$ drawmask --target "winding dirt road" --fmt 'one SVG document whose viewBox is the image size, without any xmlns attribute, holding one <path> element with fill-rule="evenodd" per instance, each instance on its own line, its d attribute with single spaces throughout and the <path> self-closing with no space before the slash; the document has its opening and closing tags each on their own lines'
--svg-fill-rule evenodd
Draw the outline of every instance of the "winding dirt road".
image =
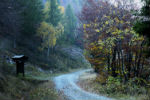
<svg viewBox="0 0 150 100">
<path fill-rule="evenodd" d="M 54 78 L 54 80 L 56 87 L 57 90 L 62 92 L 66 95 L 69 100 L 114 100 L 103 96 L 101 96 L 96 94 L 90 93 L 82 89 L 76 84 L 79 79 L 79 76 L 86 72 L 92 70 L 90 69 L 88 70 L 83 70 L 76 72 L 72 73 L 59 76 Z"/>
</svg>

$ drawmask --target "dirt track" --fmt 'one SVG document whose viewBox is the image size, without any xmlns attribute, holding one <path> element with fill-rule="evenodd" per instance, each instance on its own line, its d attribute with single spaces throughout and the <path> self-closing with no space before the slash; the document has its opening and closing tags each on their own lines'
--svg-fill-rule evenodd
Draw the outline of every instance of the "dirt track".
<svg viewBox="0 0 150 100">
<path fill-rule="evenodd" d="M 91 71 L 91 69 L 87 69 L 89 70 L 83 70 L 76 72 L 72 73 L 59 76 L 54 78 L 54 83 L 55 81 L 56 88 L 59 92 L 63 92 L 67 97 L 70 100 L 114 100 L 103 96 L 102 96 L 92 93 L 90 93 L 82 89 L 76 84 L 79 79 L 79 76 L 83 74 L 88 71 Z"/>
</svg>

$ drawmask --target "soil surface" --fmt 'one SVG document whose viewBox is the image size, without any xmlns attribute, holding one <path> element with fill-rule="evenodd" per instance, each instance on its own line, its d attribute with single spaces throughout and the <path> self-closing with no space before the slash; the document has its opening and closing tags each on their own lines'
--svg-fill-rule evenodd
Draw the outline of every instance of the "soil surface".
<svg viewBox="0 0 150 100">
<path fill-rule="evenodd" d="M 63 92 L 66 97 L 70 100 L 113 100 L 113 99 L 103 96 L 95 94 L 95 93 L 88 92 L 78 86 L 78 84 L 77 84 L 80 79 L 79 80 L 80 76 L 84 75 L 84 77 L 82 77 L 83 79 L 86 78 L 91 78 L 96 76 L 92 74 L 91 76 L 86 76 L 83 74 L 87 74 L 85 73 L 93 70 L 89 69 L 87 70 L 83 70 L 67 74 L 58 76 L 54 78 L 54 82 L 56 86 L 57 91 L 59 92 Z"/>
</svg>

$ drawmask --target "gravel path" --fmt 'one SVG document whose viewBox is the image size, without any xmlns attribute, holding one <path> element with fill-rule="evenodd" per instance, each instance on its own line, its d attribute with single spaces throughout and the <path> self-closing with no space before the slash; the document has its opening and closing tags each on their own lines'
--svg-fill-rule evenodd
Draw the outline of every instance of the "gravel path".
<svg viewBox="0 0 150 100">
<path fill-rule="evenodd" d="M 59 76 L 54 78 L 54 81 L 56 85 L 56 89 L 60 92 L 62 92 L 67 96 L 69 100 L 114 100 L 103 96 L 100 96 L 96 94 L 90 93 L 82 89 L 76 84 L 79 79 L 80 78 L 78 77 L 86 72 L 92 70 L 90 69 L 86 70 L 82 70 L 77 72 L 72 73 Z"/>
</svg>

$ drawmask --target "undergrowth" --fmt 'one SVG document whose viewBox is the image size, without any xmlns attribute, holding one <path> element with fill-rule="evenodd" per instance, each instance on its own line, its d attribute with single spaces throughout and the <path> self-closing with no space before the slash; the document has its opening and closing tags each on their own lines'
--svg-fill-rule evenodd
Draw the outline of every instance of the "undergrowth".
<svg viewBox="0 0 150 100">
<path fill-rule="evenodd" d="M 28 73 L 27 72 L 26 77 L 24 77 L 20 74 L 16 77 L 15 71 L 12 70 L 15 70 L 15 66 L 14 65 L 6 64 L 6 63 L 4 64 L 0 63 L 0 96 L 0 100 L 50 100 L 61 100 L 56 91 L 54 87 L 55 87 L 52 81 L 44 79 L 35 79 L 32 75 L 39 76 L 43 77 L 43 73 L 41 71 L 41 73 L 32 65 L 27 65 L 29 66 L 25 69 L 28 70 Z M 32 74 L 30 73 L 29 73 L 31 70 Z M 50 78 L 50 75 L 46 76 L 48 77 L 49 76 Z M 27 75 L 29 74 L 31 75 Z"/>
<path fill-rule="evenodd" d="M 138 80 L 136 79 L 131 79 L 125 83 L 124 84 L 120 78 L 115 78 L 111 76 L 109 76 L 108 79 L 107 79 L 105 84 L 103 83 L 101 83 L 103 79 L 97 78 L 94 82 L 94 86 L 95 84 L 94 88 L 101 94 L 103 94 L 109 97 L 113 97 L 123 100 L 121 99 L 125 100 L 123 99 L 128 98 L 128 100 L 150 100 L 149 90 L 150 88 L 148 87 L 142 86 L 135 83 L 135 80 Z"/>
</svg>

